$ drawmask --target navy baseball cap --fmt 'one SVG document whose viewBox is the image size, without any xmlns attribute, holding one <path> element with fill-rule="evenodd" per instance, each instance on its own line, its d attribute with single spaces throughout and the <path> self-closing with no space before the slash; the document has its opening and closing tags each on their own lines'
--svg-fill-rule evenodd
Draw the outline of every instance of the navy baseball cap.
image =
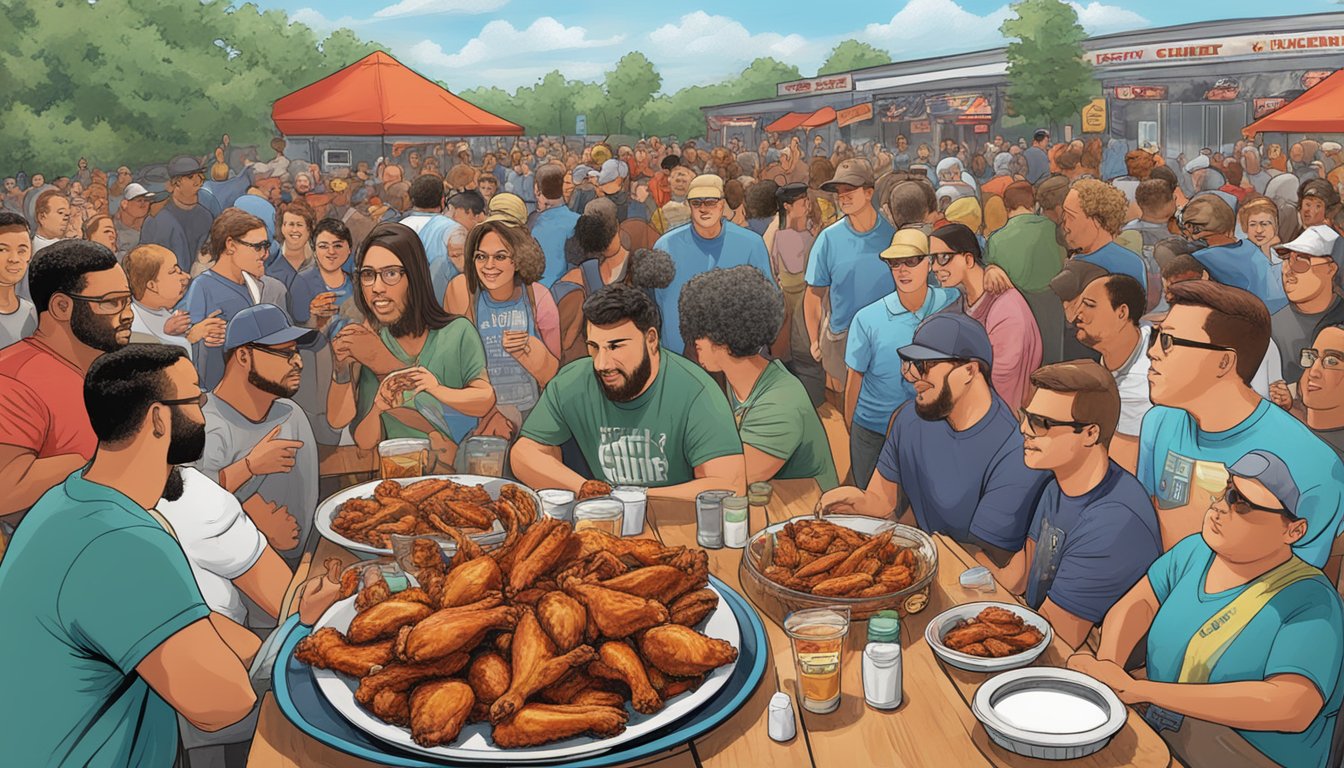
<svg viewBox="0 0 1344 768">
<path fill-rule="evenodd" d="M 938 313 L 922 322 L 915 332 L 912 343 L 897 350 L 899 357 L 908 360 L 933 360 L 950 358 L 979 361 L 987 369 L 992 369 L 993 357 L 992 348 L 986 331 L 978 322 L 964 315 L 951 313 Z"/>
<path fill-rule="evenodd" d="M 1275 454 L 1262 450 L 1252 450 L 1229 467 L 1228 471 L 1231 476 L 1256 481 L 1265 487 L 1284 507 L 1290 516 L 1297 518 L 1296 511 L 1300 497 L 1300 492 L 1285 462 Z"/>
<path fill-rule="evenodd" d="M 244 309 L 233 317 L 227 325 L 224 349 L 226 353 L 241 346 L 252 344 L 267 346 L 296 342 L 307 344 L 315 339 L 318 332 L 314 330 L 294 327 L 281 309 L 272 304 L 258 304 Z"/>
</svg>

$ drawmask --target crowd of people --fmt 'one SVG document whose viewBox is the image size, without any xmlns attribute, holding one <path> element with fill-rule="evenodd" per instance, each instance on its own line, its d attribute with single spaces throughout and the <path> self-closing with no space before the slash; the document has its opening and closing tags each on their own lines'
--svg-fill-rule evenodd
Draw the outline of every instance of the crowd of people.
<svg viewBox="0 0 1344 768">
<path fill-rule="evenodd" d="M 1186 765 L 1326 765 L 1340 758 L 1344 612 L 1338 589 L 1344 545 L 1344 155 L 1336 142 L 1240 143 L 1173 158 L 1114 137 L 1058 142 L 1044 129 L 1025 140 L 910 146 L 771 136 L 757 147 L 676 140 L 578 146 L 550 137 L 402 147 L 380 160 L 324 173 L 274 140 L 269 162 L 222 144 L 205 157 L 183 155 L 149 172 L 102 172 L 81 159 L 70 176 L 6 177 L 0 211 L 0 513 L 1 653 L 21 659 L 12 682 L 35 695 L 0 700 L 0 734 L 21 763 L 170 763 L 179 734 L 189 758 L 245 745 L 256 715 L 254 660 L 314 529 L 321 450 L 400 437 L 428 438 L 435 472 L 452 472 L 473 439 L 504 438 L 512 476 L 532 487 L 577 489 L 590 477 L 676 499 L 776 479 L 815 478 L 823 510 L 893 518 L 958 540 L 1079 652 L 1068 661 L 1138 707 Z M 337 568 L 304 586 L 298 609 L 308 623 L 335 599 Z"/>
</svg>

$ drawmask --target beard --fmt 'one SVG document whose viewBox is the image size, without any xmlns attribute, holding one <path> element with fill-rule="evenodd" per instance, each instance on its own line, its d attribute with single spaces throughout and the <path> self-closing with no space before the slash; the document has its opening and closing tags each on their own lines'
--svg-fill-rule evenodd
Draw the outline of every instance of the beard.
<svg viewBox="0 0 1344 768">
<path fill-rule="evenodd" d="M 594 368 L 594 376 L 605 397 L 611 402 L 629 402 L 639 395 L 647 383 L 651 375 L 651 358 L 646 349 L 642 361 L 632 373 L 624 376 L 624 382 L 616 386 L 609 386 L 600 378 L 603 372 Z"/>
<path fill-rule="evenodd" d="M 282 381 L 275 381 L 265 378 L 258 373 L 254 367 L 248 371 L 247 380 L 249 384 L 266 393 L 280 398 L 291 398 L 296 394 L 299 388 L 299 384 L 289 385 Z"/>
<path fill-rule="evenodd" d="M 932 403 L 925 404 L 921 403 L 916 399 L 915 406 L 916 412 L 919 417 L 927 421 L 938 421 L 946 419 L 950 415 L 953 405 L 951 392 L 945 380 L 940 393 Z"/>
<path fill-rule="evenodd" d="M 167 453 L 167 462 L 173 466 L 192 463 L 200 459 L 203 454 L 206 441 L 206 425 L 204 420 L 197 422 L 180 416 L 180 406 L 172 406 L 172 420 L 169 446 Z"/>
<path fill-rule="evenodd" d="M 111 352 L 122 348 L 126 343 L 118 340 L 117 335 L 118 331 L 130 329 L 131 321 L 127 320 L 124 324 L 114 324 L 114 316 L 102 316 L 94 314 L 87 302 L 75 301 L 70 321 L 72 333 L 77 340 L 89 347 L 104 352 Z"/>
<path fill-rule="evenodd" d="M 1075 331 L 1075 336 L 1081 344 L 1091 349 L 1095 349 L 1100 342 L 1099 338 L 1091 335 L 1082 329 L 1076 326 L 1071 326 Z"/>
<path fill-rule="evenodd" d="M 179 500 L 182 496 L 184 492 L 184 480 L 182 476 L 180 467 L 172 465 L 161 496 L 163 500 L 171 502 Z"/>
</svg>

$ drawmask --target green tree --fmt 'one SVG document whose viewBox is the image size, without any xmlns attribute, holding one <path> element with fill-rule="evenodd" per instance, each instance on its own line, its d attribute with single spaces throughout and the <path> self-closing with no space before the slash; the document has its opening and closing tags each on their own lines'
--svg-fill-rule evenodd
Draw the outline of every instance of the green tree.
<svg viewBox="0 0 1344 768">
<path fill-rule="evenodd" d="M 1017 16 L 1003 21 L 1000 32 L 1011 41 L 1007 45 L 1009 111 L 1032 121 L 1054 125 L 1069 120 L 1099 92 L 1090 63 L 1085 60 L 1082 44 L 1086 35 L 1072 6 L 1059 0 L 1022 0 L 1011 6 Z"/>
<path fill-rule="evenodd" d="M 892 59 L 890 53 L 866 43 L 851 38 L 839 43 L 831 52 L 818 71 L 818 76 L 847 72 L 855 69 L 891 63 Z"/>
<path fill-rule="evenodd" d="M 631 120 L 661 87 L 662 79 L 649 59 L 643 53 L 631 52 L 620 58 L 613 70 L 606 73 L 604 86 L 610 110 L 614 113 L 617 130 L 639 129 Z"/>
</svg>

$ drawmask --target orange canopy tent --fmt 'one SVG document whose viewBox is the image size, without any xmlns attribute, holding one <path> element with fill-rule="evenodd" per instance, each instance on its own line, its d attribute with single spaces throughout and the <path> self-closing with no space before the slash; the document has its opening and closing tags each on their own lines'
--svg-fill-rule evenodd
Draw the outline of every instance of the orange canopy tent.
<svg viewBox="0 0 1344 768">
<path fill-rule="evenodd" d="M 272 119 L 282 134 L 293 136 L 514 136 L 524 134 L 522 127 L 475 106 L 408 68 L 386 53 L 378 51 L 331 75 L 277 100 L 272 107 Z"/>
<path fill-rule="evenodd" d="M 832 107 L 829 106 L 821 108 L 806 118 L 800 125 L 805 128 L 809 129 L 821 127 L 835 121 L 837 117 L 836 110 Z"/>
<path fill-rule="evenodd" d="M 790 131 L 796 128 L 805 120 L 811 117 L 811 113 L 790 112 L 766 126 L 765 131 L 769 133 L 777 133 Z"/>
<path fill-rule="evenodd" d="M 1248 137 L 1260 132 L 1305 133 L 1344 133 L 1344 68 L 1337 71 L 1282 107 L 1245 127 L 1242 132 Z"/>
</svg>

